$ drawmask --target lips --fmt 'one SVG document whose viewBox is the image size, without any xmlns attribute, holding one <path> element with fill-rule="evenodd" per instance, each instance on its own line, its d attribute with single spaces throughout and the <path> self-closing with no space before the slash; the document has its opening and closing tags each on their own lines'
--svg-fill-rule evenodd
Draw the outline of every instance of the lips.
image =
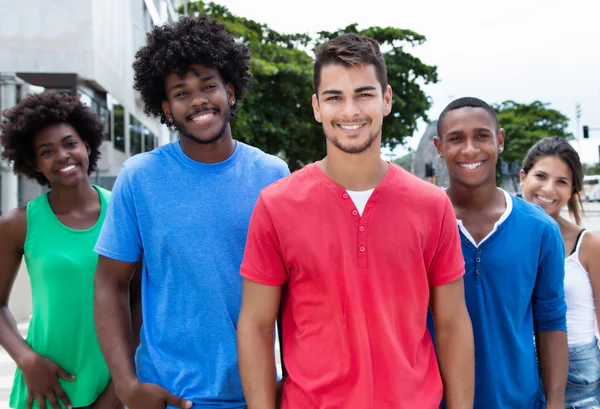
<svg viewBox="0 0 600 409">
<path fill-rule="evenodd" d="M 556 200 L 550 199 L 543 196 L 537 195 L 535 195 L 535 198 L 540 202 L 544 204 L 552 204 L 556 202 Z"/>
<path fill-rule="evenodd" d="M 211 118 L 217 114 L 219 110 L 213 109 L 208 110 L 198 111 L 197 111 L 187 116 L 186 119 L 189 122 L 201 122 Z"/>
<path fill-rule="evenodd" d="M 75 164 L 69 164 L 71 165 L 66 165 L 56 171 L 59 173 L 67 173 L 75 169 L 77 165 Z"/>
<path fill-rule="evenodd" d="M 340 128 L 342 131 L 352 133 L 356 133 L 356 132 L 361 130 L 366 124 L 366 122 L 362 122 L 364 123 L 338 123 L 337 122 L 336 127 Z"/>
<path fill-rule="evenodd" d="M 480 161 L 476 162 L 458 162 L 458 166 L 459 166 L 462 168 L 469 170 L 474 170 L 482 166 L 485 162 L 486 161 Z"/>
</svg>

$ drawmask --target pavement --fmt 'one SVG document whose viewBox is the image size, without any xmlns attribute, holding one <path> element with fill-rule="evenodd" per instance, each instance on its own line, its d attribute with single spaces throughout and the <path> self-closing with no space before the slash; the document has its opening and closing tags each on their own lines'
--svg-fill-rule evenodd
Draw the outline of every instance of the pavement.
<svg viewBox="0 0 600 409">
<path fill-rule="evenodd" d="M 0 409 L 9 409 L 8 403 L 16 366 L 8 354 L 0 347 Z M 582 223 L 585 228 L 595 233 L 600 235 L 600 203 L 584 203 L 585 216 Z M 18 328 L 21 334 L 25 337 L 29 324 L 28 320 L 18 323 Z M 276 342 L 276 357 L 278 369 L 278 374 L 282 374 L 279 360 L 279 346 Z"/>
</svg>

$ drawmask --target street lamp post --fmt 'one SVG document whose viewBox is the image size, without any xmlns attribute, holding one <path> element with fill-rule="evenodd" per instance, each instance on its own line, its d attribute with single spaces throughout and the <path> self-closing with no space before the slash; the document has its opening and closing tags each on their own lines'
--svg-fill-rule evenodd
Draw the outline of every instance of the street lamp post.
<svg viewBox="0 0 600 409">
<path fill-rule="evenodd" d="M 0 160 L 0 171 L 2 175 L 1 192 L 1 214 L 5 215 L 11 210 L 18 206 L 18 181 L 17 177 L 13 172 L 12 166 L 5 160 Z M 16 75 L 9 73 L 0 73 L 0 112 L 17 104 L 17 86 L 20 82 Z"/>
</svg>

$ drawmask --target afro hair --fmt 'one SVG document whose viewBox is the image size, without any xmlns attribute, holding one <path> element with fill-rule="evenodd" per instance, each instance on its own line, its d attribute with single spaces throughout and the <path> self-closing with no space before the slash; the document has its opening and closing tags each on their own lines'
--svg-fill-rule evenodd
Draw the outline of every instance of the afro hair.
<svg viewBox="0 0 600 409">
<path fill-rule="evenodd" d="M 250 84 L 251 76 L 249 70 L 250 52 L 244 44 L 237 43 L 224 26 L 202 15 L 197 19 L 182 17 L 177 23 L 155 27 L 147 36 L 147 44 L 137 51 L 133 65 L 134 74 L 134 89 L 140 92 L 145 105 L 144 111 L 147 115 L 160 118 L 161 123 L 166 124 L 167 120 L 162 110 L 162 102 L 167 99 L 165 91 L 165 77 L 173 73 L 183 76 L 188 72 L 193 64 L 201 64 L 207 67 L 217 69 L 226 83 L 231 83 L 234 89 L 236 102 L 242 100 Z M 234 112 L 238 102 L 231 108 Z"/>
<path fill-rule="evenodd" d="M 38 94 L 30 95 L 15 106 L 2 112 L 4 117 L 0 126 L 0 142 L 4 148 L 1 156 L 13 163 L 14 171 L 36 181 L 43 186 L 49 186 L 49 181 L 39 172 L 35 168 L 35 152 L 33 146 L 33 139 L 40 130 L 47 126 L 59 123 L 65 123 L 71 125 L 90 148 L 88 174 L 95 170 L 100 154 L 100 147 L 105 137 L 104 125 L 100 118 L 81 102 L 80 97 L 52 92 L 46 92 Z"/>
</svg>

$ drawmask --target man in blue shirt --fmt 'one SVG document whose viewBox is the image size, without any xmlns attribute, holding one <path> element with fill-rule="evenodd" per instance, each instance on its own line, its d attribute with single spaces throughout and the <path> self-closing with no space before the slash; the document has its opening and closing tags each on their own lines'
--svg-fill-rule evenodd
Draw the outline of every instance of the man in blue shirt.
<svg viewBox="0 0 600 409">
<path fill-rule="evenodd" d="M 134 65 L 136 90 L 141 93 L 146 113 L 179 130 L 181 140 L 127 159 L 118 177 L 96 251 L 100 255 L 96 278 L 95 315 L 98 338 L 112 375 L 117 395 L 130 409 L 148 409 L 169 407 L 192 408 L 244 408 L 245 402 L 239 377 L 236 347 L 236 330 L 241 301 L 241 279 L 239 274 L 250 216 L 261 189 L 289 173 L 287 165 L 279 159 L 233 139 L 229 119 L 249 85 L 249 50 L 229 35 L 223 26 L 204 18 L 197 20 L 185 18 L 170 26 L 157 27 L 148 35 L 147 44 L 138 51 Z M 134 366 L 128 308 L 128 283 L 143 254 L 142 303 L 143 325 Z"/>
<path fill-rule="evenodd" d="M 434 140 L 438 152 L 447 165 L 450 181 L 447 193 L 454 207 L 460 232 L 465 263 L 465 295 L 474 330 L 476 375 L 475 380 L 475 409 L 562 409 L 568 370 L 568 352 L 566 332 L 566 306 L 564 298 L 564 249 L 558 226 L 542 209 L 509 194 L 496 186 L 496 164 L 504 144 L 504 130 L 500 129 L 494 111 L 485 102 L 475 98 L 461 98 L 450 103 L 441 114 L 438 123 L 438 135 Z M 534 345 L 534 333 L 539 357 L 539 370 Z M 538 377 L 541 371 L 543 391 Z"/>
</svg>

